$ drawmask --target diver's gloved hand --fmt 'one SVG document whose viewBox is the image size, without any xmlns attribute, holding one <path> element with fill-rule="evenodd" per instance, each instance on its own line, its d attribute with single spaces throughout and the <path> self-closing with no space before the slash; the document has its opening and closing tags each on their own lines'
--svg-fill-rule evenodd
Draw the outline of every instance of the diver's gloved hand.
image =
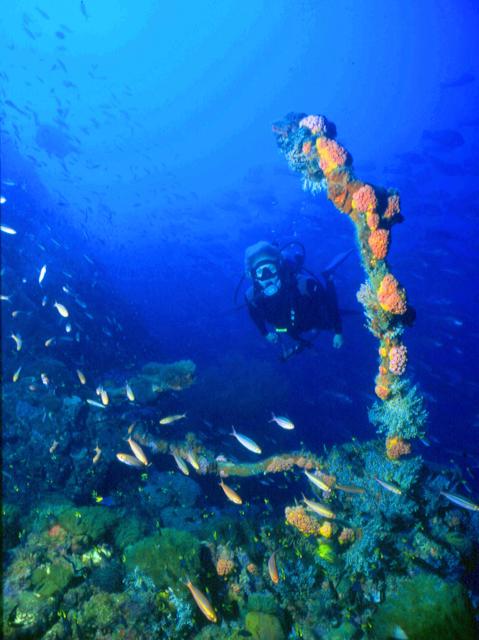
<svg viewBox="0 0 479 640">
<path fill-rule="evenodd" d="M 266 339 L 272 344 L 274 344 L 278 343 L 279 338 L 276 332 L 270 332 L 266 335 Z"/>
<path fill-rule="evenodd" d="M 342 334 L 335 334 L 333 338 L 333 347 L 336 349 L 338 349 L 342 347 L 344 341 L 343 338 Z"/>
</svg>

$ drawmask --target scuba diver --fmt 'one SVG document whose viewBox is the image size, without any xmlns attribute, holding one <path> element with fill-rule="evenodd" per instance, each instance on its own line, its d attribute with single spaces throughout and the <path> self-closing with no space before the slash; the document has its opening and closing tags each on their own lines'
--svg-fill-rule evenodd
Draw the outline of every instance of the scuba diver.
<svg viewBox="0 0 479 640">
<path fill-rule="evenodd" d="M 311 340 L 301 335 L 307 333 L 313 335 L 320 331 L 329 330 L 334 332 L 333 345 L 336 349 L 343 345 L 342 326 L 335 288 L 332 278 L 332 271 L 345 260 L 351 251 L 341 254 L 322 273 L 323 281 L 303 267 L 305 255 L 303 246 L 296 241 L 289 243 L 282 249 L 268 242 L 261 241 L 245 249 L 245 266 L 246 274 L 252 281 L 252 285 L 246 292 L 246 302 L 250 316 L 262 335 L 272 344 L 280 343 L 283 349 L 282 359 L 286 360 L 308 347 L 313 347 Z M 294 346 L 288 349 L 280 338 L 285 335 L 292 339 Z M 286 252 L 287 247 L 300 247 L 302 251 Z"/>
</svg>

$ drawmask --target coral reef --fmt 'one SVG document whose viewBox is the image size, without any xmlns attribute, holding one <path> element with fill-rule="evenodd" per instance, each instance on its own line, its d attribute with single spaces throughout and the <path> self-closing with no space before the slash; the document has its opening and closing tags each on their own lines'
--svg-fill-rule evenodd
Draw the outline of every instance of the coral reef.
<svg viewBox="0 0 479 640">
<path fill-rule="evenodd" d="M 141 368 L 110 372 L 96 406 L 85 402 L 95 397 L 97 371 L 87 370 L 84 382 L 75 370 L 87 363 L 74 340 L 68 367 L 54 355 L 45 356 L 44 336 L 55 335 L 42 321 L 41 348 L 25 363 L 20 378 L 4 385 L 4 480 L 3 531 L 5 546 L 3 636 L 9 640 L 32 638 L 47 640 L 113 640 L 163 638 L 182 640 L 238 640 L 242 638 L 324 640 L 406 637 L 474 638 L 478 635 L 467 593 L 459 581 L 471 584 L 478 567 L 479 509 L 462 490 L 464 479 L 457 465 L 437 469 L 418 456 L 414 438 L 423 434 L 427 417 L 421 395 L 405 376 L 407 353 L 401 339 L 410 310 L 404 290 L 391 273 L 380 250 L 384 238 L 389 247 L 392 225 L 401 219 L 398 194 L 359 182 L 352 174 L 350 155 L 334 140 L 334 126 L 323 117 L 292 114 L 274 131 L 290 165 L 302 173 L 304 184 L 313 191 L 326 187 L 329 200 L 354 223 L 367 280 L 357 295 L 364 307 L 368 327 L 379 341 L 376 392 L 379 398 L 370 410 L 370 421 L 387 441 L 350 442 L 313 451 L 275 451 L 274 455 L 244 463 L 206 448 L 218 440 L 218 433 L 184 432 L 202 417 L 224 423 L 232 396 L 210 393 L 218 370 L 210 369 L 208 379 L 189 390 L 189 407 L 178 407 L 174 391 L 192 384 L 195 370 L 190 360 L 163 366 L 154 362 Z M 222 375 L 236 372 L 232 393 L 238 394 L 242 420 L 264 414 L 264 401 L 256 380 L 242 380 L 250 361 L 223 358 L 220 368 Z M 149 463 L 138 468 L 119 465 L 115 455 L 129 437 L 143 447 Z M 210 601 L 218 621 L 212 625 L 196 605 L 184 581 L 189 579 Z M 219 478 L 233 476 L 244 500 L 240 506 L 227 504 L 217 485 Z M 283 399 L 286 389 L 275 369 L 256 360 L 274 398 Z M 186 410 L 189 418 L 174 428 L 159 426 L 157 417 Z M 190 462 L 188 478 L 175 469 L 171 452 Z M 20 365 L 18 351 L 12 348 L 13 372 Z M 319 487 L 308 481 L 305 470 L 322 483 Z M 115 332 L 115 321 L 106 320 L 107 332 Z M 303 491 L 310 506 L 297 505 Z M 125 377 L 131 392 L 126 396 Z"/>
<path fill-rule="evenodd" d="M 467 566 L 477 566 L 477 545 L 469 535 L 479 530 L 479 513 L 461 510 L 443 499 L 440 492 L 453 490 L 458 481 L 457 471 L 431 471 L 418 456 L 404 455 L 410 443 L 393 434 L 387 440 L 390 456 L 385 455 L 380 442 L 352 442 L 326 450 L 320 459 L 307 452 L 289 455 L 301 465 L 286 464 L 282 472 L 304 484 L 304 466 L 311 463 L 331 489 L 319 498 L 335 515 L 334 520 L 321 518 L 299 506 L 285 507 L 285 523 L 278 509 L 262 509 L 251 503 L 242 518 L 208 508 L 199 519 L 197 536 L 184 530 L 166 528 L 149 515 L 153 505 L 145 491 L 148 480 L 141 486 L 147 522 L 133 508 L 73 507 L 61 501 L 33 509 L 28 531 L 13 550 L 6 569 L 4 585 L 5 601 L 4 637 L 87 638 L 99 634 L 117 639 L 133 634 L 139 638 L 157 637 L 242 638 L 246 631 L 256 637 L 334 638 L 348 633 L 363 639 L 372 623 L 379 633 L 389 633 L 391 620 L 399 625 L 395 593 L 407 576 L 427 576 L 431 572 L 448 579 L 460 580 Z M 212 628 L 192 602 L 183 580 L 193 578 L 217 610 L 219 622 Z M 152 474 L 152 488 L 163 483 L 169 500 L 180 500 L 182 490 L 188 493 L 191 483 L 178 474 L 179 484 L 168 482 L 169 474 Z M 267 566 L 272 552 L 277 556 L 279 579 L 273 583 Z M 246 463 L 248 475 L 265 473 L 266 465 Z M 202 472 L 217 474 L 220 469 L 211 462 Z M 155 497 L 162 513 L 171 502 Z M 241 463 L 234 463 L 234 472 L 242 478 Z M 195 482 L 189 502 L 198 500 Z M 210 461 L 214 455 L 204 449 L 204 456 Z"/>
</svg>

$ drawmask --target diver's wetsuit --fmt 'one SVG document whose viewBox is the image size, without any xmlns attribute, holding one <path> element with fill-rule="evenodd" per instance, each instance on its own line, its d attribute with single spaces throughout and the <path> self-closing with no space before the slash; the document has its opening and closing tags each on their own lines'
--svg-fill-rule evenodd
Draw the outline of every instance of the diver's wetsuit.
<svg viewBox="0 0 479 640">
<path fill-rule="evenodd" d="M 248 289 L 246 293 L 246 301 L 250 315 L 262 335 L 266 335 L 268 331 L 267 324 L 271 325 L 276 329 L 286 329 L 289 336 L 297 340 L 301 340 L 300 334 L 314 329 L 319 330 L 332 330 L 336 334 L 342 334 L 342 326 L 334 283 L 330 277 L 326 278 L 324 285 L 316 279 L 300 272 L 291 274 L 286 278 L 282 278 L 282 285 L 278 293 L 270 297 L 265 296 L 256 285 Z"/>
</svg>

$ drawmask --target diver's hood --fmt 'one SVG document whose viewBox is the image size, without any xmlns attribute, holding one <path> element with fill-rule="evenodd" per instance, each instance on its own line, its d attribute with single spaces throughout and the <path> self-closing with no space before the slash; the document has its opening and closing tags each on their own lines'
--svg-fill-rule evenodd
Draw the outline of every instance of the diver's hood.
<svg viewBox="0 0 479 640">
<path fill-rule="evenodd" d="M 251 276 L 256 267 L 260 265 L 260 263 L 266 264 L 267 263 L 274 263 L 279 265 L 281 261 L 281 253 L 279 248 L 266 241 L 259 241 L 245 250 L 245 270 L 247 275 Z"/>
</svg>

